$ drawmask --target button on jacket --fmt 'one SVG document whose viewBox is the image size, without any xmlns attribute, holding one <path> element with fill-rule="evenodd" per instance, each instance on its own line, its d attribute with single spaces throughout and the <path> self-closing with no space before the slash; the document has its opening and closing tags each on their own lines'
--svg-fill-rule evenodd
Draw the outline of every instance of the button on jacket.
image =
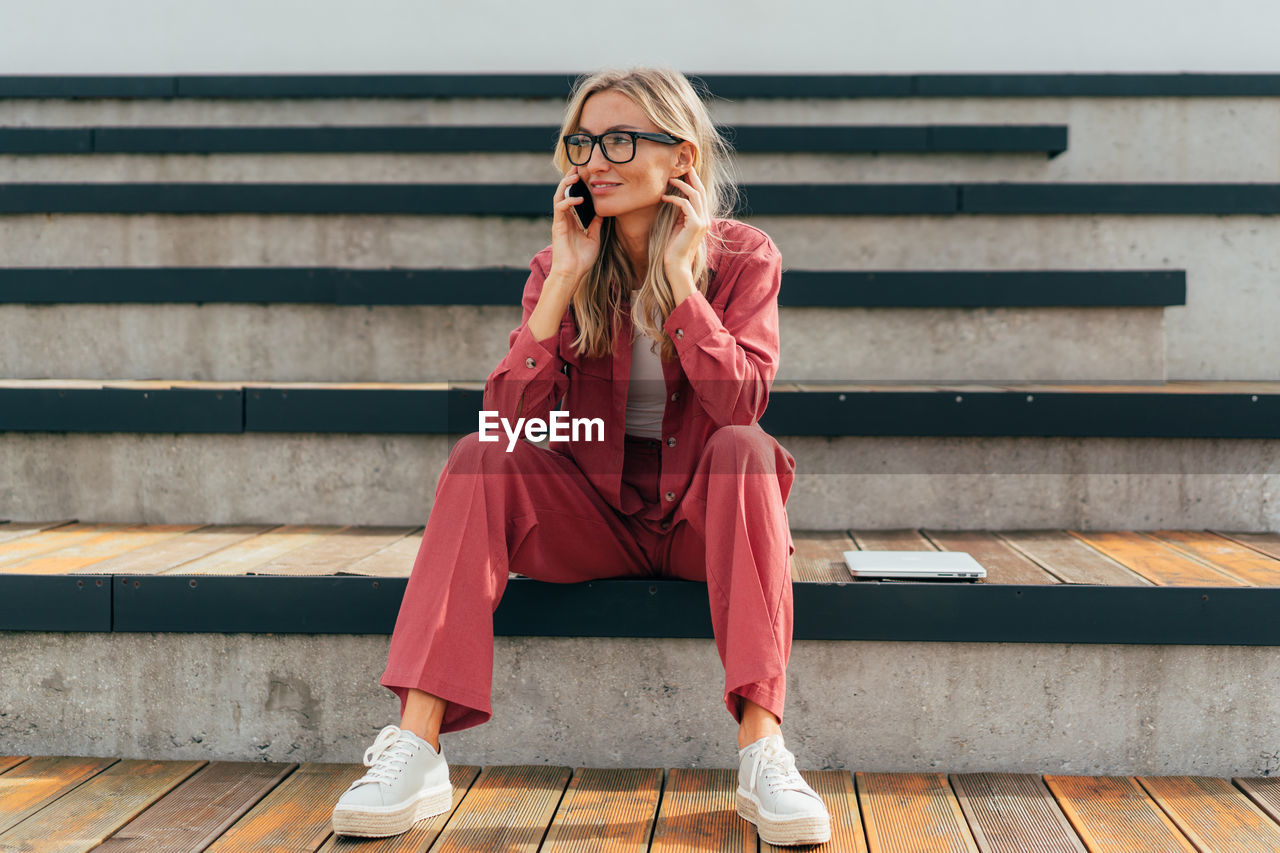
<svg viewBox="0 0 1280 853">
<path fill-rule="evenodd" d="M 755 425 L 765 411 L 779 360 L 778 296 L 781 278 L 781 255 L 765 232 L 737 220 L 717 219 L 710 225 L 726 238 L 727 248 L 708 240 L 708 265 L 713 271 L 705 295 L 697 290 L 673 309 L 662 328 L 672 339 L 679 361 L 662 363 L 668 400 L 662 422 L 660 492 L 669 511 L 680 504 L 708 437 L 718 428 L 730 425 Z M 547 448 L 571 456 L 606 502 L 627 515 L 638 510 L 634 493 L 621 489 L 633 326 L 628 311 L 620 318 L 621 346 L 616 340 L 612 356 L 597 358 L 575 355 L 571 343 L 578 333 L 571 310 L 566 312 L 557 335 L 536 341 L 527 325 L 551 266 L 552 247 L 548 246 L 533 257 L 522 301 L 522 324 L 510 334 L 510 349 L 486 380 L 482 406 L 515 424 L 520 417 L 547 420 L 552 409 L 564 409 L 571 418 L 600 418 L 604 425 L 604 441 L 550 441 Z M 761 429 L 762 437 L 778 446 L 787 468 L 775 471 L 784 503 L 794 481 L 795 459 Z"/>
</svg>

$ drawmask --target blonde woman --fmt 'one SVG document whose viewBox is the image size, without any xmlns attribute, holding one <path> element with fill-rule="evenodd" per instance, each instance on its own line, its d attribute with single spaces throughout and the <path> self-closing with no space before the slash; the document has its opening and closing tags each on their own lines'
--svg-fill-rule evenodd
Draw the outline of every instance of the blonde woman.
<svg viewBox="0 0 1280 853">
<path fill-rule="evenodd" d="M 569 100 L 553 162 L 563 176 L 552 198 L 552 244 L 535 255 L 524 291 L 522 323 L 510 334 L 509 351 L 486 380 L 482 407 L 513 425 L 563 409 L 574 419 L 597 419 L 603 429 L 540 445 L 477 431 L 457 441 L 437 485 L 434 502 L 397 620 L 382 683 L 401 699 L 401 724 L 384 728 L 364 757 L 371 770 L 340 797 L 332 818 L 336 833 L 369 836 L 399 834 L 416 820 L 449 810 L 452 791 L 438 735 L 485 723 L 491 716 L 493 614 L 511 573 L 564 584 L 608 577 L 679 578 L 707 583 L 715 640 L 725 671 L 723 702 L 738 725 L 738 811 L 772 844 L 810 844 L 829 840 L 829 816 L 822 801 L 800 776 L 780 732 L 792 631 L 791 540 L 785 506 L 795 472 L 794 458 L 758 425 L 778 366 L 780 252 L 765 232 L 728 217 L 734 201 L 725 145 L 689 79 L 674 70 L 641 68 L 597 73 L 578 81 Z M 584 229 L 569 187 L 585 183 L 596 213 Z"/>
</svg>

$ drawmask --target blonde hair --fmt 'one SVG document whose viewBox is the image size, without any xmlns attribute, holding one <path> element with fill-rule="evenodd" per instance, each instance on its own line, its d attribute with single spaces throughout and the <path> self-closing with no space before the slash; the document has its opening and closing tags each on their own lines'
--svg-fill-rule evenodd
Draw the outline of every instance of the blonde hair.
<svg viewBox="0 0 1280 853">
<path fill-rule="evenodd" d="M 632 100 L 661 131 L 694 144 L 693 167 L 704 186 L 710 218 L 727 218 L 737 205 L 737 185 L 731 174 L 731 149 L 714 124 L 702 96 L 684 74 L 668 68 L 637 67 L 628 69 L 607 69 L 578 79 L 568 99 L 559 138 L 577 131 L 586 99 L 602 91 L 617 91 Z M 579 333 L 573 344 L 577 353 L 598 357 L 611 354 L 618 329 L 608 319 L 617 317 L 634 271 L 615 231 L 612 217 L 602 221 L 599 254 L 571 301 Z M 681 209 L 662 201 L 648 238 L 648 270 L 630 309 L 635 330 L 647 333 L 661 344 L 661 356 L 668 361 L 677 359 L 674 344 L 661 328 L 675 305 L 662 261 Z M 710 273 L 707 264 L 707 240 L 724 241 L 710 229 L 693 262 L 694 287 L 705 295 Z M 571 169 L 563 144 L 557 142 L 553 163 L 562 175 Z M 683 195 L 676 187 L 668 187 L 667 194 Z"/>
</svg>

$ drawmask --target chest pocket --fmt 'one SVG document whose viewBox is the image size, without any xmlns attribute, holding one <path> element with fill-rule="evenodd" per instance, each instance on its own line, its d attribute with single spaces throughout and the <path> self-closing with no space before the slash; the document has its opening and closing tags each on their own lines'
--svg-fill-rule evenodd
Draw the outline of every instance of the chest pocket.
<svg viewBox="0 0 1280 853">
<path fill-rule="evenodd" d="M 612 375 L 612 361 L 611 357 L 593 358 L 583 355 L 577 355 L 574 351 L 573 342 L 578 333 L 572 323 L 566 323 L 561 325 L 559 344 L 561 357 L 568 367 L 568 373 L 572 377 L 576 372 L 603 379 L 610 379 Z"/>
</svg>

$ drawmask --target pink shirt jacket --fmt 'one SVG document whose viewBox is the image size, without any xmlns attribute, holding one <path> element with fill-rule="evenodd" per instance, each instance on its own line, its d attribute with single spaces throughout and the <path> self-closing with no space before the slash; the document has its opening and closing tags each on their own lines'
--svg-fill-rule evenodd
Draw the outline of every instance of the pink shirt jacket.
<svg viewBox="0 0 1280 853">
<path fill-rule="evenodd" d="M 710 241 L 708 263 L 713 271 L 706 296 L 696 290 L 670 313 L 663 328 L 673 341 L 680 361 L 662 363 L 668 398 L 662 423 L 661 496 L 667 508 L 676 508 L 684 496 L 708 438 L 718 428 L 730 425 L 752 426 L 771 447 L 778 487 L 785 504 L 794 479 L 795 458 L 756 424 L 767 408 L 769 393 L 779 362 L 778 296 L 781 278 L 781 254 L 765 232 L 737 220 L 715 219 L 711 226 L 725 236 L 729 251 Z M 604 441 L 550 441 L 547 447 L 571 457 L 608 504 L 628 515 L 640 508 L 632 491 L 620 499 L 624 451 L 625 419 L 631 357 L 632 322 L 626 311 L 621 318 L 622 346 L 615 344 L 612 357 L 592 358 L 573 354 L 572 342 L 578 333 L 571 309 L 566 311 L 557 335 L 538 342 L 527 325 L 551 266 L 551 245 L 533 257 L 522 301 L 523 323 L 510 334 L 509 351 L 486 380 L 482 406 L 515 424 L 518 417 L 547 419 L 552 408 L 564 408 L 572 418 L 601 418 L 604 424 Z"/>
</svg>

